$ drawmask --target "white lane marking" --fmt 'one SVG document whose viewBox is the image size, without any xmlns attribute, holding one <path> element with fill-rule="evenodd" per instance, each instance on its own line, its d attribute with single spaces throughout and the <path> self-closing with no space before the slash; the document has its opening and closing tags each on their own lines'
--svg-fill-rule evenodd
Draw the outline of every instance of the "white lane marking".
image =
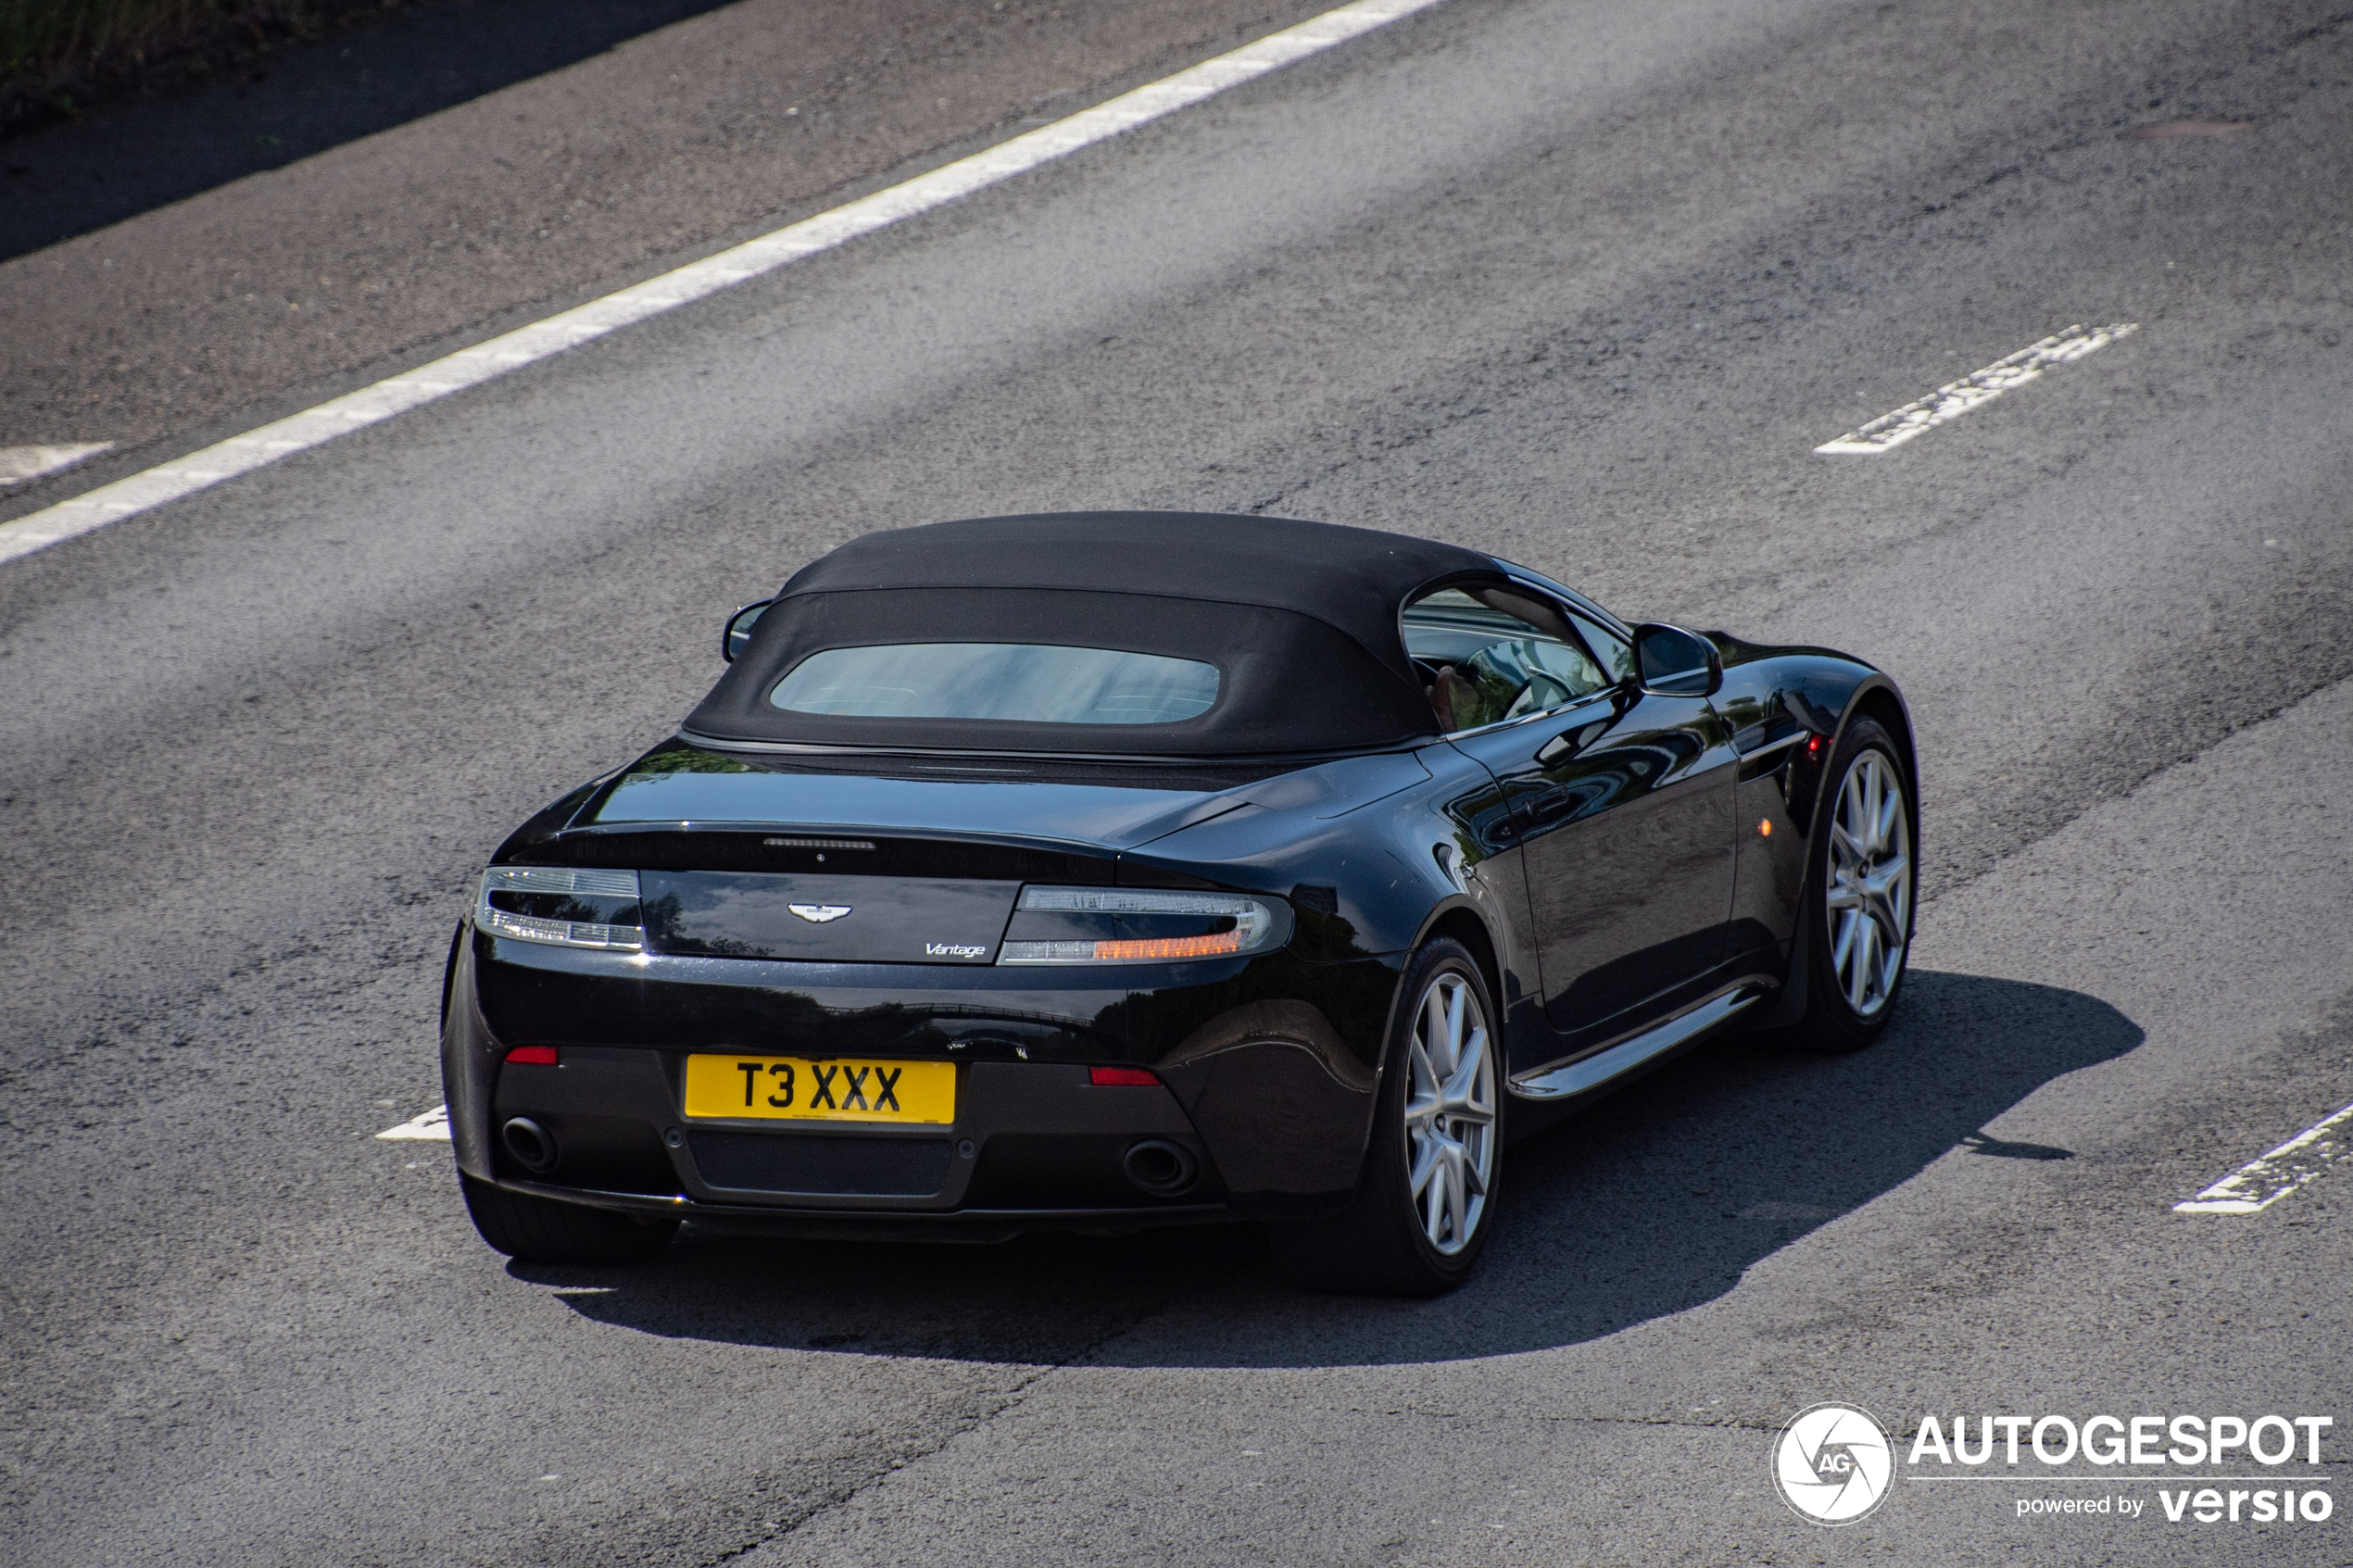
<svg viewBox="0 0 2353 1568">
<path fill-rule="evenodd" d="M 2138 330 L 2138 324 L 2126 322 L 2091 328 L 2079 324 L 2055 334 L 1813 449 L 1818 455 L 1876 455 L 1889 450 L 2041 376 L 2047 368 L 2077 359 Z"/>
<path fill-rule="evenodd" d="M 1173 75 L 879 192 L 280 420 L 0 526 L 0 563 L 107 525 L 527 365 L 1013 178 L 1440 3 L 1444 0 L 1356 0 Z"/>
<path fill-rule="evenodd" d="M 437 1106 L 407 1122 L 375 1135 L 378 1140 L 452 1141 L 448 1126 L 448 1113 L 446 1106 Z"/>
<path fill-rule="evenodd" d="M 2191 1199 L 2173 1206 L 2174 1211 L 2242 1214 L 2257 1212 L 2317 1179 L 2332 1165 L 2353 1156 L 2353 1106 L 2348 1104 L 2309 1129 L 2201 1191 Z"/>
<path fill-rule="evenodd" d="M 114 442 L 90 444 L 32 445 L 0 448 L 0 485 L 22 483 L 73 465 L 112 448 Z"/>
</svg>

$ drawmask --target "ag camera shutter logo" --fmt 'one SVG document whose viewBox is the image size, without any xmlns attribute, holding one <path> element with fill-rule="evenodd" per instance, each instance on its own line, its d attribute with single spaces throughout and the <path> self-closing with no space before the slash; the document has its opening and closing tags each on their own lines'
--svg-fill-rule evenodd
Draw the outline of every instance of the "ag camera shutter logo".
<svg viewBox="0 0 2353 1568">
<path fill-rule="evenodd" d="M 1826 1401 L 1801 1411 L 1787 1424 L 1775 1442 L 1772 1457 L 1775 1482 L 1782 1499 L 1799 1516 L 1814 1524 L 1835 1526 L 1855 1523 L 1875 1511 L 1884 1499 L 1892 1482 L 1893 1458 L 1889 1438 L 1874 1417 L 1856 1406 Z"/>
</svg>

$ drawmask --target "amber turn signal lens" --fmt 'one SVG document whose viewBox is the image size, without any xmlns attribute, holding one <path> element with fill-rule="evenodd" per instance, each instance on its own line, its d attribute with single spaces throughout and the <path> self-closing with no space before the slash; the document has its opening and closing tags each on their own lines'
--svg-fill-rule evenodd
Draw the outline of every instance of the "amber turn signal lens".
<svg viewBox="0 0 2353 1568">
<path fill-rule="evenodd" d="M 1772 826 L 1769 820 L 1760 820 L 1758 826 L 1758 831 L 1761 836 L 1769 837 L 1772 831 Z"/>
<path fill-rule="evenodd" d="M 1143 960 L 1189 959 L 1241 952 L 1246 934 L 1239 928 L 1222 933 L 1176 938 L 1101 940 L 1094 944 L 1094 959 L 1098 961 Z"/>
</svg>

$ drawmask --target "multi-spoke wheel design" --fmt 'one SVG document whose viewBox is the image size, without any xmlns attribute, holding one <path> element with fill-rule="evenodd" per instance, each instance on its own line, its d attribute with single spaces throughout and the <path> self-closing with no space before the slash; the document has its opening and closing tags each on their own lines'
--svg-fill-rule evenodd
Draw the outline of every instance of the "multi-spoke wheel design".
<svg viewBox="0 0 2353 1568">
<path fill-rule="evenodd" d="M 1493 1046 L 1480 998 L 1465 975 L 1441 971 L 1422 994 L 1406 1055 L 1411 1075 L 1403 1110 L 1408 1146 L 1408 1189 L 1428 1245 L 1444 1257 L 1459 1254 L 1470 1242 L 1483 1216 L 1493 1175 L 1496 1091 Z"/>
<path fill-rule="evenodd" d="M 1873 1019 L 1887 1006 L 1902 975 L 1909 933 L 1913 882 L 1909 818 L 1900 773 L 1885 753 L 1874 748 L 1862 751 L 1844 775 L 1832 815 L 1824 880 L 1830 968 L 1850 1009 L 1859 1019 Z"/>
<path fill-rule="evenodd" d="M 1405 966 L 1373 1109 L 1372 1131 L 1356 1192 L 1346 1209 L 1331 1217 L 1277 1226 L 1278 1264 L 1293 1278 L 1323 1288 L 1424 1297 L 1453 1289 L 1466 1278 L 1497 1223 L 1505 1103 L 1490 993 L 1478 959 L 1457 939 L 1439 935 L 1426 941 Z"/>
</svg>

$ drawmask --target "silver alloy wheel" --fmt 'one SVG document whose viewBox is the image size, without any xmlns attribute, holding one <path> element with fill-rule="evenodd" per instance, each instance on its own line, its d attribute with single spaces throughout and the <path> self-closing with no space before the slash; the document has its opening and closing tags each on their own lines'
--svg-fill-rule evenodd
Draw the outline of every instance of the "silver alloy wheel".
<svg viewBox="0 0 2353 1568">
<path fill-rule="evenodd" d="M 1410 1159 L 1409 1190 L 1427 1239 L 1442 1256 L 1461 1253 L 1475 1235 L 1486 1206 L 1495 1162 L 1496 1075 L 1490 1032 L 1476 988 L 1460 973 L 1441 972 L 1428 985 L 1419 1003 L 1409 1047 L 1410 1078 L 1404 1112 Z"/>
<path fill-rule="evenodd" d="M 1826 897 L 1831 941 L 1830 964 L 1852 1010 L 1860 1017 L 1873 1017 L 1885 1007 L 1901 974 L 1906 956 L 1913 884 L 1908 819 L 1900 779 L 1894 766 L 1881 751 L 1865 750 L 1844 777 L 1831 824 Z"/>
</svg>

